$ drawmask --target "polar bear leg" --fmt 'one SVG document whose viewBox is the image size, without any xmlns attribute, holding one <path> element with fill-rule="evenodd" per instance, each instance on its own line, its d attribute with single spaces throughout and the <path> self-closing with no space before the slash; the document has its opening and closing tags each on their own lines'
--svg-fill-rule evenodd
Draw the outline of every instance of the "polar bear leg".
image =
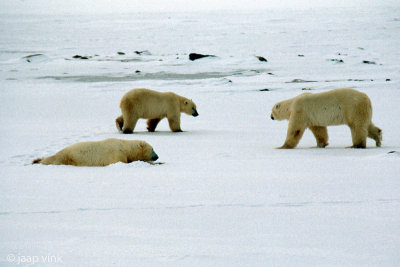
<svg viewBox="0 0 400 267">
<path fill-rule="evenodd" d="M 381 146 L 382 136 L 382 131 L 381 129 L 377 127 L 371 122 L 369 126 L 368 127 L 368 137 L 374 139 L 376 143 L 376 146 L 379 147 Z"/>
<path fill-rule="evenodd" d="M 115 122 L 116 122 L 116 126 L 119 131 L 123 131 L 122 130 L 124 124 L 124 120 L 122 115 L 118 117 Z"/>
<path fill-rule="evenodd" d="M 288 128 L 287 135 L 285 142 L 280 148 L 281 149 L 293 148 L 296 147 L 300 140 L 306 128 L 304 125 L 294 122 L 294 120 L 290 120 Z"/>
<path fill-rule="evenodd" d="M 354 125 L 349 125 L 351 131 L 353 146 L 350 147 L 353 148 L 366 148 L 366 141 L 368 133 L 368 126 L 362 125 L 364 126 Z"/>
<path fill-rule="evenodd" d="M 147 130 L 150 132 L 154 132 L 157 126 L 161 119 L 157 118 L 155 119 L 149 119 L 147 122 L 147 127 L 148 125 Z"/>
<path fill-rule="evenodd" d="M 317 126 L 312 126 L 308 128 L 312 131 L 312 132 L 316 139 L 318 147 L 323 148 L 327 146 L 328 144 L 328 136 L 327 127 Z"/>
<path fill-rule="evenodd" d="M 132 114 L 128 113 L 124 114 L 123 115 L 123 126 L 122 130 L 124 134 L 127 134 L 132 133 L 135 127 L 138 120 L 138 117 Z"/>
<path fill-rule="evenodd" d="M 168 117 L 169 126 L 171 130 L 171 131 L 176 132 L 182 132 L 181 128 L 180 127 L 180 118 L 179 116 L 175 116 L 173 117 Z"/>
<path fill-rule="evenodd" d="M 54 155 L 43 159 L 40 163 L 47 165 L 72 165 L 77 166 L 77 164 L 73 158 L 69 155 L 62 152 L 60 152 Z"/>
</svg>

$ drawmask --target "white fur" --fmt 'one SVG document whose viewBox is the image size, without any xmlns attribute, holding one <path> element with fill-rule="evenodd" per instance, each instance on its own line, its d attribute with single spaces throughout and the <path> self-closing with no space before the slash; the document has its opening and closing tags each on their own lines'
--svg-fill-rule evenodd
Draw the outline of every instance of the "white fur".
<svg viewBox="0 0 400 267">
<path fill-rule="evenodd" d="M 153 149 L 147 142 L 139 140 L 124 140 L 111 138 L 100 141 L 80 142 L 69 146 L 63 149 L 52 156 L 35 160 L 33 163 L 39 163 L 47 165 L 51 164 L 56 165 L 94 166 L 104 166 L 118 162 L 129 163 L 136 160 L 151 161 Z"/>
<path fill-rule="evenodd" d="M 377 146 L 380 146 L 382 138 L 381 130 L 374 125 L 371 120 L 372 116 L 372 106 L 369 97 L 365 94 L 356 90 L 348 88 L 342 88 L 325 92 L 312 94 L 310 93 L 305 93 L 290 99 L 279 102 L 273 107 L 272 111 L 271 118 L 279 120 L 289 119 L 289 125 L 286 140 L 284 144 L 281 148 L 292 148 L 296 146 L 301 138 L 303 133 L 306 128 L 310 128 L 315 136 L 319 147 L 324 147 L 329 144 L 326 126 L 347 124 L 350 127 L 353 141 L 353 147 L 362 148 L 366 148 L 366 140 L 367 136 L 375 140 Z"/>
</svg>

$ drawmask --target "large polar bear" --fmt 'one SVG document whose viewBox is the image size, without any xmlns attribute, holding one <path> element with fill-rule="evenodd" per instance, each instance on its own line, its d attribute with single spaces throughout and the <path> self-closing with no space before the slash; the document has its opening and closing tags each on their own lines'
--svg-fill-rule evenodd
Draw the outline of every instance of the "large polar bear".
<svg viewBox="0 0 400 267">
<path fill-rule="evenodd" d="M 147 128 L 149 132 L 154 132 L 158 124 L 163 118 L 167 117 L 171 131 L 176 132 L 181 132 L 180 121 L 180 113 L 182 112 L 195 117 L 199 115 L 197 111 L 195 103 L 191 100 L 171 92 L 159 92 L 152 90 L 142 88 L 138 89 L 134 89 L 126 93 L 121 99 L 120 106 L 122 113 L 123 114 L 116 119 L 116 125 L 118 129 L 124 133 L 132 133 L 139 118 L 143 118 L 148 119 L 147 124 Z"/>
<path fill-rule="evenodd" d="M 104 166 L 119 162 L 128 163 L 139 160 L 148 162 L 157 160 L 158 156 L 154 151 L 151 145 L 144 141 L 138 140 L 124 140 L 112 138 L 101 141 L 81 142 L 69 146 L 56 153 L 55 155 L 43 158 L 38 158 L 31 163 L 35 164 L 39 163 L 47 165 L 63 165 L 86 166 Z"/>
<path fill-rule="evenodd" d="M 352 148 L 366 148 L 366 137 L 373 138 L 376 142 L 376 146 L 381 146 L 382 135 L 382 131 L 372 123 L 372 106 L 369 97 L 365 94 L 356 90 L 348 88 L 342 88 L 319 93 L 304 93 L 290 99 L 282 101 L 274 105 L 272 110 L 271 119 L 282 120 L 289 120 L 289 124 L 285 143 L 279 148 L 292 148 L 296 147 L 303 134 L 305 129 L 308 128 L 312 131 L 316 139 L 318 147 L 324 147 L 328 145 L 328 139 L 327 126 L 347 124 L 350 128 L 352 137 L 353 144 Z"/>
</svg>

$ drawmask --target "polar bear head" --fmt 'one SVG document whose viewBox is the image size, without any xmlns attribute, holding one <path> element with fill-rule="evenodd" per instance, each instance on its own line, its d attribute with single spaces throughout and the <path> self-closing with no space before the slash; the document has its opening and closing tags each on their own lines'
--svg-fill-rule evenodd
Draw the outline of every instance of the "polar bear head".
<svg viewBox="0 0 400 267">
<path fill-rule="evenodd" d="M 189 115 L 191 115 L 195 117 L 199 115 L 197 111 L 196 105 L 192 100 L 185 98 L 184 97 L 181 101 L 180 106 L 181 112 L 183 112 Z"/>
<path fill-rule="evenodd" d="M 271 119 L 274 120 L 289 120 L 290 116 L 290 107 L 292 103 L 293 99 L 288 99 L 290 100 L 285 100 L 277 103 L 273 106 L 271 115 Z"/>
<path fill-rule="evenodd" d="M 293 98 L 288 99 L 277 103 L 273 106 L 271 115 L 271 119 L 274 120 L 289 120 L 291 112 L 291 107 L 293 102 L 297 99 L 304 96 L 304 95 L 308 95 L 312 93 L 307 92 L 305 93 L 303 93 Z"/>
<path fill-rule="evenodd" d="M 128 162 L 139 161 L 155 161 L 158 159 L 158 155 L 155 152 L 152 146 L 146 142 L 141 140 L 131 140 L 127 142 L 129 142 L 127 154 Z"/>
</svg>

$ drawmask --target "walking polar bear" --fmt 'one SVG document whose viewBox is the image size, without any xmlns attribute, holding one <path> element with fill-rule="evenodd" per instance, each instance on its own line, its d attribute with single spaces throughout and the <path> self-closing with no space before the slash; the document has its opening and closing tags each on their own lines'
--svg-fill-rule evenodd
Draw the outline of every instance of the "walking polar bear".
<svg viewBox="0 0 400 267">
<path fill-rule="evenodd" d="M 102 141 L 80 142 L 67 147 L 58 152 L 54 155 L 48 157 L 35 159 L 32 163 L 33 164 L 41 163 L 47 165 L 63 165 L 86 166 L 104 166 L 118 162 L 129 163 L 135 161 L 144 161 L 149 162 L 158 160 L 158 156 L 154 151 L 151 145 L 144 141 L 138 140 L 124 140 L 111 138 Z"/>
<path fill-rule="evenodd" d="M 154 132 L 158 124 L 163 118 L 167 117 L 171 131 L 176 132 L 182 132 L 180 124 L 180 113 L 182 112 L 195 117 L 199 115 L 197 111 L 195 103 L 191 100 L 171 92 L 159 92 L 152 90 L 141 88 L 139 89 L 134 89 L 126 93 L 121 99 L 120 106 L 122 113 L 123 114 L 116 119 L 116 124 L 117 128 L 124 133 L 132 133 L 136 125 L 137 121 L 141 118 L 148 119 L 147 124 L 147 130 L 150 132 Z"/>
<path fill-rule="evenodd" d="M 286 140 L 280 148 L 292 148 L 296 147 L 302 136 L 306 128 L 309 128 L 313 133 L 316 139 L 318 147 L 324 147 L 328 145 L 328 139 L 327 126 L 347 124 L 350 127 L 353 145 L 352 148 L 366 148 L 366 141 L 367 137 L 374 139 L 377 147 L 381 146 L 382 134 L 382 130 L 374 125 L 371 120 L 372 116 L 372 106 L 369 97 L 365 94 L 356 90 L 348 88 L 342 88 L 319 93 L 303 93 L 293 98 L 282 101 L 274 105 L 272 110 L 271 119 L 275 120 L 289 120 Z"/>
</svg>

